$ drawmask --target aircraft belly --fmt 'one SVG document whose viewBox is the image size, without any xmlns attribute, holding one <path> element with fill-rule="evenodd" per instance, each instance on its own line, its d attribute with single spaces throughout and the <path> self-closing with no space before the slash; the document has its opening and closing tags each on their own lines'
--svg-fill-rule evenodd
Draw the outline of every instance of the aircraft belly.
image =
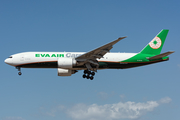
<svg viewBox="0 0 180 120">
<path fill-rule="evenodd" d="M 120 62 L 100 62 L 100 64 L 99 68 L 102 69 L 124 69 L 136 67 L 147 65 L 160 62 L 167 61 L 168 59 L 164 60 L 160 60 L 147 62 L 126 62 L 128 63 Z"/>
<path fill-rule="evenodd" d="M 162 62 L 168 60 L 168 59 L 164 60 L 153 61 L 145 62 L 106 62 L 108 61 L 99 62 L 99 69 L 123 69 L 135 67 L 146 65 L 155 63 L 160 62 Z M 27 68 L 58 68 L 57 61 L 53 61 L 51 62 L 44 62 L 32 63 L 20 65 L 18 65 L 18 67 Z M 69 69 L 76 70 L 80 70 L 85 69 L 87 68 L 83 65 L 79 66 L 72 66 L 74 67 Z M 92 65 L 92 68 L 96 68 L 97 67 Z"/>
</svg>

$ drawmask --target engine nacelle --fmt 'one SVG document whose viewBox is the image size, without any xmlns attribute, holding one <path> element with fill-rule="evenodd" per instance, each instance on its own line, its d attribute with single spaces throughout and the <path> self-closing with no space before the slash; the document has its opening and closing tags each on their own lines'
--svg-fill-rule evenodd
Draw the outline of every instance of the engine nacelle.
<svg viewBox="0 0 180 120">
<path fill-rule="evenodd" d="M 75 65 L 76 65 L 77 62 L 76 61 L 74 58 L 59 58 L 58 61 L 58 68 L 71 68 Z"/>
<path fill-rule="evenodd" d="M 71 76 L 71 75 L 76 73 L 78 71 L 74 70 L 66 69 L 58 68 L 58 76 Z"/>
<path fill-rule="evenodd" d="M 64 69 L 58 68 L 58 76 L 71 76 L 72 74 L 72 70 L 66 69 Z"/>
</svg>

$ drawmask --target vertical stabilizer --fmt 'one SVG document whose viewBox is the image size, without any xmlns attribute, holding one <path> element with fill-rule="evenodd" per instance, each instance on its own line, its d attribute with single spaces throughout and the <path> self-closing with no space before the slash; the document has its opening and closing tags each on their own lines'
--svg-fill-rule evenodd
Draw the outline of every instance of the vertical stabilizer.
<svg viewBox="0 0 180 120">
<path fill-rule="evenodd" d="M 151 54 L 156 55 L 160 54 L 165 41 L 167 35 L 169 30 L 164 29 L 160 31 L 161 32 L 157 34 L 159 35 L 155 36 L 155 38 L 147 45 L 146 46 L 140 53 L 147 54 Z"/>
</svg>

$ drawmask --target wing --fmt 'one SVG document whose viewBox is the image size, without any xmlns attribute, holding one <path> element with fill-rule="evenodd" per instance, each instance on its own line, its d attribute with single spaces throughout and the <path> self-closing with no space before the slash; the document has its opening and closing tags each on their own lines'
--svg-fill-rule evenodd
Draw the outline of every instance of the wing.
<svg viewBox="0 0 180 120">
<path fill-rule="evenodd" d="M 121 37 L 119 38 L 118 39 L 111 42 L 95 49 L 84 54 L 80 56 L 76 57 L 76 59 L 80 64 L 80 65 L 84 64 L 88 69 L 92 69 L 91 64 L 96 65 L 94 66 L 98 66 L 99 65 L 96 59 L 99 58 L 97 59 L 103 58 L 104 55 L 112 49 L 114 44 L 115 44 L 121 40 L 127 37 Z"/>
</svg>

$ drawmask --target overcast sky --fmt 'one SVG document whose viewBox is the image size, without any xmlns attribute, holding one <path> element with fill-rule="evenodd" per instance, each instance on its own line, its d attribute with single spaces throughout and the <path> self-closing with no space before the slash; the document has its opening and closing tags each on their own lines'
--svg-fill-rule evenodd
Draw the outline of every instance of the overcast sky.
<svg viewBox="0 0 180 120">
<path fill-rule="evenodd" d="M 1 54 L 0 71 L 1 75 L 0 82 L 0 120 L 171 120 L 180 120 L 180 98 L 179 94 L 180 88 L 180 36 L 179 32 L 180 24 L 180 2 L 177 0 L 165 1 L 167 0 L 153 0 L 149 1 L 139 0 L 92 0 L 88 1 L 84 0 L 66 0 L 62 1 L 58 0 L 32 0 L 34 1 L 15 0 L 1 1 L 0 2 L 0 48 Z M 29 51 L 49 51 L 86 52 L 105 44 L 120 37 L 129 36 L 113 46 L 112 52 L 127 52 L 136 53 L 143 49 L 162 29 L 170 29 L 165 43 L 162 52 L 175 51 L 170 57 L 170 61 L 130 69 L 120 70 L 101 70 L 95 75 L 95 79 L 92 81 L 82 78 L 83 70 L 69 77 L 61 77 L 57 76 L 57 69 L 22 69 L 22 76 L 18 76 L 18 72 L 15 68 L 4 63 L 4 60 L 12 54 Z"/>
</svg>

